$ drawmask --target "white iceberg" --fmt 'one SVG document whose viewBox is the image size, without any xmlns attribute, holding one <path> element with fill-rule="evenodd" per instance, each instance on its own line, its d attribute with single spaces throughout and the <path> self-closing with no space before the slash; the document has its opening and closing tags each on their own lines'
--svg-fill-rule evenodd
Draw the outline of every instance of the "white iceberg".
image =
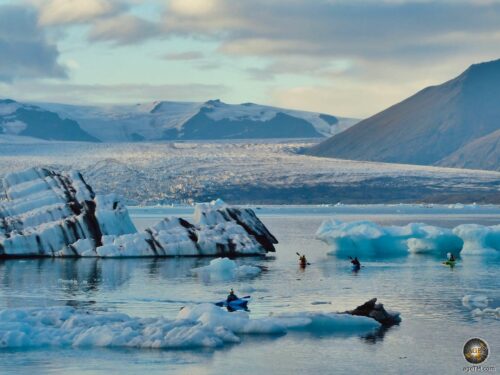
<svg viewBox="0 0 500 375">
<path fill-rule="evenodd" d="M 167 218 L 151 228 L 139 233 L 132 223 L 127 210 L 115 194 L 97 195 L 78 172 L 61 173 L 41 168 L 34 168 L 25 171 L 6 175 L 3 181 L 6 192 L 7 200 L 0 203 L 0 257 L 24 256 L 95 257 L 130 257 L 242 255 L 261 254 L 275 250 L 276 239 L 250 209 L 232 208 L 221 201 L 197 205 L 195 211 L 196 222 L 192 224 L 180 218 Z"/>
<path fill-rule="evenodd" d="M 191 272 L 200 278 L 206 281 L 219 280 L 232 280 L 240 278 L 251 278 L 257 276 L 262 272 L 261 268 L 249 265 L 244 265 L 238 266 L 236 262 L 228 258 L 218 258 L 210 261 L 209 265 L 192 269 Z"/>
<path fill-rule="evenodd" d="M 163 317 L 147 318 L 137 318 L 121 313 L 95 313 L 77 310 L 71 307 L 34 308 L 24 309 L 8 309 L 0 311 L 0 348 L 6 349 L 19 348 L 56 347 L 118 347 L 175 349 L 180 348 L 195 348 L 206 347 L 215 348 L 240 342 L 242 334 L 273 335 L 284 334 L 290 331 L 303 332 L 317 332 L 333 334 L 368 334 L 380 327 L 380 323 L 371 318 L 335 313 L 297 313 L 273 316 L 265 318 L 251 319 L 248 313 L 241 311 L 230 313 L 211 304 L 203 304 L 184 307 L 175 319 L 167 319 Z"/>
</svg>

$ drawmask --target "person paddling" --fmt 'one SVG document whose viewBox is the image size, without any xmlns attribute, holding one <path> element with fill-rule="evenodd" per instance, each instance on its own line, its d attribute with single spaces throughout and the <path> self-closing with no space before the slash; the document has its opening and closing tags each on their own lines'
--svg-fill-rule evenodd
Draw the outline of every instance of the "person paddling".
<svg viewBox="0 0 500 375">
<path fill-rule="evenodd" d="M 301 255 L 299 258 L 299 262 L 301 267 L 304 268 L 305 268 L 308 263 L 306 258 L 305 255 Z"/>
<path fill-rule="evenodd" d="M 354 267 L 359 268 L 361 267 L 361 265 L 359 260 L 356 256 L 354 259 L 351 256 L 351 262 Z"/>
<path fill-rule="evenodd" d="M 239 299 L 236 294 L 235 294 L 233 289 L 231 287 L 231 289 L 228 296 L 227 297 L 226 302 L 228 303 L 236 300 Z"/>
<path fill-rule="evenodd" d="M 297 256 L 299 256 L 299 264 L 301 268 L 305 268 L 308 265 L 310 265 L 309 261 L 308 263 L 306 257 L 304 254 L 302 256 L 300 253 L 296 252 Z"/>
<path fill-rule="evenodd" d="M 456 259 L 452 253 L 451 253 L 449 257 L 449 261 L 454 262 L 456 261 Z"/>
</svg>

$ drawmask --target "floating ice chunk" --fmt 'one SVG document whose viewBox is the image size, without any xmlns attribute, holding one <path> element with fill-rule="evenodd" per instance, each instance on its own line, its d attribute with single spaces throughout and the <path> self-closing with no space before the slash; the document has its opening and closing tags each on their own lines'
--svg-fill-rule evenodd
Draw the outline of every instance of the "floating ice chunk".
<svg viewBox="0 0 500 375">
<path fill-rule="evenodd" d="M 230 280 L 238 278 L 249 278 L 257 276 L 261 273 L 261 269 L 258 267 L 247 265 L 238 266 L 235 261 L 228 258 L 218 258 L 211 261 L 209 265 L 202 267 L 192 269 L 192 273 L 204 280 L 208 281 L 213 280 Z"/>
<path fill-rule="evenodd" d="M 474 309 L 471 313 L 473 317 L 481 318 L 486 317 L 490 317 L 498 319 L 500 319 L 500 307 L 496 308 L 486 308 L 482 309 L 478 308 Z"/>
<path fill-rule="evenodd" d="M 24 309 L 8 309 L 0 311 L 0 348 L 72 347 L 120 347 L 173 349 L 178 348 L 222 347 L 226 344 L 239 343 L 241 334 L 254 334 L 269 335 L 284 334 L 291 330 L 299 332 L 307 332 L 363 334 L 380 327 L 379 323 L 370 318 L 333 313 L 298 313 L 274 316 L 265 318 L 251 319 L 248 313 L 241 311 L 230 313 L 211 304 L 203 304 L 184 307 L 175 319 L 167 319 L 163 317 L 151 318 L 137 318 L 121 313 L 95 313 L 77 310 L 71 307 L 36 308 Z"/>
<path fill-rule="evenodd" d="M 463 306 L 471 308 L 476 307 L 481 307 L 483 308 L 488 306 L 489 301 L 487 296 L 481 295 L 466 295 L 462 298 L 462 302 Z"/>
<path fill-rule="evenodd" d="M 500 307 L 494 308 L 489 308 L 488 305 L 490 300 L 487 296 L 483 295 L 465 295 L 462 299 L 462 304 L 466 307 L 472 309 L 471 314 L 474 317 L 478 318 L 487 317 L 500 318 Z"/>
<path fill-rule="evenodd" d="M 331 253 L 339 253 L 361 255 L 402 255 L 411 252 L 417 253 L 428 252 L 445 254 L 450 251 L 456 252 L 460 250 L 463 243 L 461 239 L 450 230 L 419 223 L 412 223 L 405 226 L 382 226 L 370 221 L 343 222 L 331 219 L 323 222 L 316 234 L 317 238 L 329 244 L 332 248 Z"/>
</svg>

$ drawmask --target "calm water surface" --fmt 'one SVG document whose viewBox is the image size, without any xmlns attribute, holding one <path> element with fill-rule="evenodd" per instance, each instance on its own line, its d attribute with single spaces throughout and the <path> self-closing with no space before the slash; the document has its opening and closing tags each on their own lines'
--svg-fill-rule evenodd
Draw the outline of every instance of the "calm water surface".
<svg viewBox="0 0 500 375">
<path fill-rule="evenodd" d="M 288 334 L 280 337 L 245 336 L 240 344 L 212 350 L 66 349 L 0 350 L 0 374 L 100 374 L 113 372 L 124 374 L 218 374 L 227 373 L 250 374 L 328 374 L 332 373 L 383 374 L 459 374 L 467 364 L 460 353 L 467 338 L 478 336 L 489 342 L 491 354 L 487 363 L 500 371 L 500 321 L 493 318 L 473 319 L 470 310 L 462 305 L 461 300 L 465 294 L 482 294 L 492 298 L 491 307 L 500 306 L 500 258 L 466 257 L 453 270 L 441 265 L 441 260 L 431 256 L 413 256 L 379 259 L 362 259 L 365 268 L 356 274 L 352 273 L 347 259 L 326 255 L 328 246 L 314 239 L 314 233 L 325 217 L 314 212 L 286 210 L 281 212 L 257 212 L 280 241 L 276 253 L 269 256 L 240 259 L 238 263 L 264 266 L 268 269 L 252 280 L 228 282 L 206 282 L 190 275 L 191 268 L 207 265 L 210 259 L 79 259 L 12 260 L 0 262 L 0 308 L 68 305 L 92 311 L 118 311 L 141 317 L 164 315 L 173 319 L 181 307 L 187 303 L 220 300 L 231 286 L 243 294 L 252 289 L 251 315 L 257 317 L 289 311 L 340 311 L 352 308 L 373 297 L 378 297 L 389 309 L 401 311 L 403 320 L 400 325 L 370 337 L 355 335 Z M 500 222 L 500 213 L 451 215 L 441 213 L 429 215 L 374 213 L 338 214 L 337 218 L 348 220 L 366 219 L 385 224 L 404 224 L 417 221 L 448 227 L 471 222 L 490 225 Z M 142 212 L 134 217 L 138 227 L 143 228 L 157 221 L 156 215 Z M 296 251 L 306 253 L 312 265 L 303 271 L 298 268 Z"/>
</svg>

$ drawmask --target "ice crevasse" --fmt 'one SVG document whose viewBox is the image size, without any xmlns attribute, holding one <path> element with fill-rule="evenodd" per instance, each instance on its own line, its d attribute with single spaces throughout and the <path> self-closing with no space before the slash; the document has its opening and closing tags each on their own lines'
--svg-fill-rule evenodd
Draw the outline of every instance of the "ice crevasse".
<svg viewBox="0 0 500 375">
<path fill-rule="evenodd" d="M 6 199 L 0 202 L 0 257 L 31 256 L 62 257 L 124 257 L 199 256 L 246 255 L 263 254 L 273 250 L 277 241 L 251 209 L 232 207 L 219 200 L 211 203 L 196 205 L 195 210 L 195 222 L 191 223 L 181 218 L 165 218 L 156 225 L 141 232 L 137 231 L 130 218 L 126 207 L 115 194 L 101 195 L 96 194 L 80 173 L 75 171 L 59 172 L 43 168 L 34 168 L 6 175 L 3 180 Z"/>
<path fill-rule="evenodd" d="M 485 226 L 474 224 L 464 224 L 451 229 L 434 226 L 421 223 L 411 223 L 404 226 L 383 226 L 371 221 L 359 221 L 345 222 L 333 219 L 328 219 L 322 223 L 316 233 L 316 237 L 331 246 L 330 254 L 363 255 L 403 255 L 411 253 L 428 253 L 440 255 L 444 255 L 450 252 L 464 254 L 500 254 L 500 225 L 492 226 Z"/>
</svg>

